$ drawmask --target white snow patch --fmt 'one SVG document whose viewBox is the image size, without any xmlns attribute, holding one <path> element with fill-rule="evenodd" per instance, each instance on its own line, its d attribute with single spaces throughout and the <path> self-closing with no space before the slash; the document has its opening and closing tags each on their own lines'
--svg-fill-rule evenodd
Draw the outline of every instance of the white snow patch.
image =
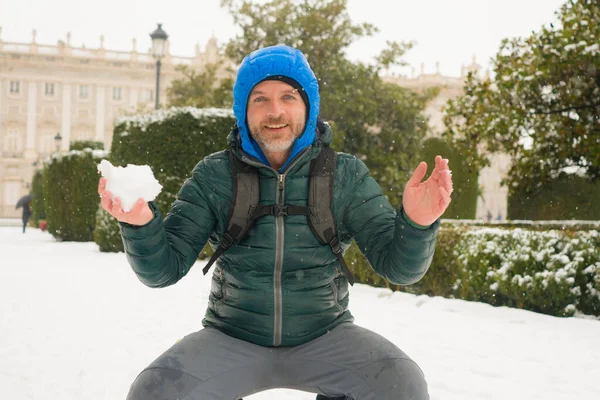
<svg viewBox="0 0 600 400">
<path fill-rule="evenodd" d="M 141 129 L 141 131 L 145 131 L 148 125 L 170 119 L 181 114 L 187 113 L 198 119 L 202 119 L 212 117 L 218 118 L 229 117 L 233 117 L 233 112 L 231 109 L 209 108 L 205 108 L 201 109 L 193 107 L 169 107 L 171 108 L 155 110 L 155 111 L 151 113 L 132 116 L 125 116 L 117 118 L 115 124 L 118 125 L 124 123 L 127 130 L 131 127 L 137 127 Z"/>
<path fill-rule="evenodd" d="M 584 49 L 584 53 L 590 53 L 594 54 L 599 52 L 600 50 L 600 45 L 597 43 L 594 44 L 589 46 Z"/>
<path fill-rule="evenodd" d="M 57 242 L 47 233 L 32 228 L 22 235 L 19 227 L 0 227 L 0 378 L 0 398 L 15 400 L 38 399 L 68 399 L 105 400 L 124 399 L 138 373 L 182 337 L 200 329 L 211 285 L 211 278 L 202 274 L 203 262 L 197 262 L 187 276 L 175 285 L 164 289 L 150 289 L 140 283 L 128 264 L 125 255 L 100 253 L 94 243 Z M 600 387 L 596 384 L 600 371 L 600 320 L 587 316 L 576 318 L 558 318 L 527 311 L 458 300 L 413 295 L 357 284 L 350 288 L 350 307 L 358 324 L 385 336 L 409 355 L 423 370 L 428 384 L 431 400 L 555 400 L 600 398 Z M 315 394 L 278 389 L 247 396 L 244 400 L 315 400 Z"/>
<path fill-rule="evenodd" d="M 106 188 L 111 194 L 113 200 L 118 197 L 121 200 L 123 211 L 129 212 L 140 198 L 147 202 L 154 200 L 163 188 L 155 178 L 151 168 L 147 165 L 141 166 L 130 164 L 125 167 L 116 167 L 106 160 L 102 160 L 98 166 L 98 170 L 107 181 Z"/>
</svg>

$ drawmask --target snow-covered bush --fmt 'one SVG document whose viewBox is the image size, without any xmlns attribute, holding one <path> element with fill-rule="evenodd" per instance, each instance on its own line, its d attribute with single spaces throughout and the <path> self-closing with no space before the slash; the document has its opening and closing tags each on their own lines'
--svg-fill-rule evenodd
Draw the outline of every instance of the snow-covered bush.
<svg viewBox="0 0 600 400">
<path fill-rule="evenodd" d="M 373 272 L 367 263 L 355 262 L 350 264 L 360 282 L 376 286 L 384 286 L 417 294 L 457 298 L 488 303 L 493 305 L 515 307 L 557 316 L 568 316 L 578 313 L 600 316 L 600 226 L 600 222 L 570 221 L 549 221 L 542 223 L 531 221 L 520 221 L 514 224 L 528 228 L 513 228 L 510 223 L 481 226 L 461 221 L 454 223 L 447 221 L 443 222 L 437 239 L 436 250 L 431 267 L 425 276 L 416 284 L 404 287 L 391 286 Z M 356 256 L 349 252 L 350 256 L 352 260 Z M 570 230 L 570 225 L 578 228 Z"/>
<path fill-rule="evenodd" d="M 123 245 L 119 229 L 118 221 L 107 212 L 100 207 L 98 207 L 96 215 L 96 224 L 93 237 L 94 241 L 98 245 L 101 252 L 123 252 Z"/>
<path fill-rule="evenodd" d="M 72 241 L 92 241 L 96 218 L 96 212 L 99 205 L 99 200 L 97 192 L 98 176 L 96 168 L 96 164 L 106 157 L 107 153 L 101 150 L 93 150 L 88 148 L 81 151 L 75 150 L 63 153 L 56 153 L 46 162 L 43 174 L 43 192 L 45 212 L 48 225 L 48 231 L 59 240 Z"/>
<path fill-rule="evenodd" d="M 121 118 L 116 121 L 111 149 L 108 159 L 114 166 L 126 166 L 127 164 L 148 165 L 152 168 L 154 175 L 163 187 L 161 194 L 157 197 L 156 202 L 163 216 L 166 215 L 184 181 L 190 174 L 195 165 L 206 155 L 227 148 L 226 138 L 235 123 L 231 110 L 217 109 L 199 109 L 191 107 L 174 107 L 157 110 L 151 113 Z M 117 223 L 110 215 L 102 211 L 97 212 L 97 227 L 94 238 L 101 251 L 124 251 Z"/>
<path fill-rule="evenodd" d="M 69 150 L 83 150 L 87 148 L 94 150 L 104 150 L 104 144 L 102 141 L 86 140 L 78 140 L 70 142 Z"/>
<path fill-rule="evenodd" d="M 598 269 L 600 256 L 600 242 L 597 231 L 578 231 L 571 234 L 553 230 L 546 232 L 527 231 L 522 229 L 507 230 L 489 228 L 467 232 L 455 250 L 455 254 L 459 262 L 459 276 L 454 286 L 457 297 L 469 300 L 485 301 L 491 304 L 522 308 L 554 315 L 571 315 L 577 310 L 588 313 L 600 313 L 600 297 L 597 292 L 600 275 L 596 273 Z"/>
</svg>

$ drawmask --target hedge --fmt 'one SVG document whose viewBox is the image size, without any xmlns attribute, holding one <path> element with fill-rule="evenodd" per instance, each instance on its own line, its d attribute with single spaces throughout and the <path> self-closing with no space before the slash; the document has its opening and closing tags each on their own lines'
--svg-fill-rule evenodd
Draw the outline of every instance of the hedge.
<svg viewBox="0 0 600 400">
<path fill-rule="evenodd" d="M 446 142 L 439 138 L 429 138 L 423 142 L 420 153 L 420 159 L 426 161 L 428 165 L 428 169 L 427 176 L 429 176 L 435 167 L 435 159 L 436 155 L 440 155 L 445 158 L 449 159 L 449 163 L 452 174 L 454 189 L 452 196 L 452 202 L 444 214 L 444 218 L 463 219 L 475 218 L 476 214 L 477 201 L 477 197 L 479 193 L 478 182 L 479 173 L 475 171 L 471 171 L 467 164 L 468 160 Z"/>
<path fill-rule="evenodd" d="M 99 205 L 97 190 L 98 178 L 97 165 L 106 155 L 105 151 L 87 149 L 82 151 L 72 151 L 65 153 L 54 154 L 46 164 L 43 173 L 43 197 L 45 201 L 45 211 L 48 224 L 48 230 L 55 238 L 65 241 L 92 241 L 96 218 L 96 212 Z"/>
<path fill-rule="evenodd" d="M 147 114 L 121 118 L 116 123 L 110 152 L 108 159 L 114 166 L 124 166 L 128 164 L 149 165 L 163 188 L 156 202 L 162 214 L 166 215 L 183 183 L 189 176 L 195 165 L 203 158 L 211 153 L 225 149 L 227 145 L 226 138 L 235 123 L 232 111 L 223 109 L 199 109 L 191 107 L 174 107 L 167 109 L 163 109 Z M 94 234 L 94 240 L 99 246 L 100 250 L 113 252 L 124 251 L 116 220 L 103 210 L 97 212 L 97 228 Z"/>
<path fill-rule="evenodd" d="M 78 141 L 74 141 L 70 143 L 69 149 L 70 151 L 75 150 L 82 150 L 86 149 L 99 150 L 104 150 L 104 146 L 103 142 L 98 141 L 84 140 L 80 140 Z"/>
<path fill-rule="evenodd" d="M 515 227 L 526 223 L 498 226 L 482 226 L 444 221 L 438 236 L 435 255 L 429 270 L 419 283 L 402 287 L 388 284 L 371 270 L 367 263 L 359 258 L 354 247 L 346 255 L 346 259 L 360 282 L 406 292 L 489 303 L 496 306 L 514 307 L 557 316 L 569 316 L 579 313 L 600 317 L 600 222 L 575 225 L 578 229 L 568 229 L 569 224 L 557 221 L 545 226 L 562 226 L 563 229 L 552 229 L 542 230 L 543 224 L 530 223 L 530 229 Z"/>
<path fill-rule="evenodd" d="M 33 176 L 32 181 L 32 188 L 31 192 L 32 196 L 32 222 L 35 227 L 39 227 L 39 220 L 46 220 L 45 205 L 43 189 L 43 170 L 36 170 Z"/>
<path fill-rule="evenodd" d="M 456 297 L 468 300 L 483 301 L 493 305 L 501 305 L 520 308 L 557 316 L 570 316 L 577 312 L 600 316 L 600 238 L 597 230 L 569 232 L 552 230 L 548 231 L 529 231 L 518 228 L 511 231 L 497 228 L 466 232 L 453 254 L 458 258 L 458 278 L 455 282 L 453 288 Z"/>
<path fill-rule="evenodd" d="M 583 177 L 573 174 L 567 174 L 563 173 L 554 181 L 538 188 L 532 192 L 517 188 L 514 193 L 510 194 L 508 200 L 508 218 L 513 219 L 559 220 L 577 219 L 582 220 L 600 220 L 600 207 L 598 203 L 600 196 L 600 181 L 592 182 Z"/>
</svg>

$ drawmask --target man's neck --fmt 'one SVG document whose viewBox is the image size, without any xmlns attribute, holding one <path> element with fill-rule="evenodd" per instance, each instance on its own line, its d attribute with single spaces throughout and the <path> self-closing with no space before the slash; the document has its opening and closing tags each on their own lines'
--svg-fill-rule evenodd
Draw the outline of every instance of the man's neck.
<svg viewBox="0 0 600 400">
<path fill-rule="evenodd" d="M 276 170 L 279 171 L 283 166 L 288 159 L 291 152 L 290 150 L 282 152 L 276 152 L 268 153 L 263 151 L 271 167 Z"/>
</svg>

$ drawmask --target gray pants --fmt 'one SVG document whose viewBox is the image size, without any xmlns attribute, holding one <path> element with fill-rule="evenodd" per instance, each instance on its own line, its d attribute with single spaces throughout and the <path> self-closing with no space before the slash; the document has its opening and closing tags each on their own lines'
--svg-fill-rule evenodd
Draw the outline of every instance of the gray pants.
<svg viewBox="0 0 600 400">
<path fill-rule="evenodd" d="M 429 400 L 427 386 L 422 371 L 408 356 L 392 343 L 378 334 L 351 323 L 343 323 L 328 333 L 310 342 L 298 346 L 273 348 L 259 346 L 229 336 L 215 329 L 207 328 L 187 336 L 177 343 L 141 372 L 132 385 L 127 400 L 234 400 L 259 392 L 275 388 L 286 388 L 327 395 L 332 397 L 345 395 L 354 400 Z"/>
</svg>

